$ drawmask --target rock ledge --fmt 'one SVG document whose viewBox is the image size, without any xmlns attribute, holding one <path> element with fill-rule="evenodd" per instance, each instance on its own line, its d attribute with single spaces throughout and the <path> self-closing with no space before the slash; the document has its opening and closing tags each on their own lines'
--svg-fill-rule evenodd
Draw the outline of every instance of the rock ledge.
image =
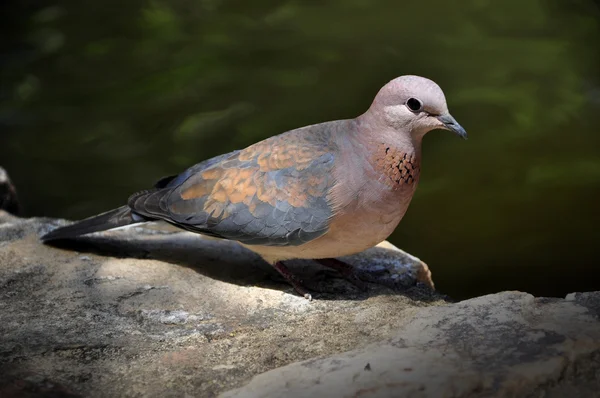
<svg viewBox="0 0 600 398">
<path fill-rule="evenodd" d="M 260 259 L 235 243 L 204 239 L 194 234 L 166 232 L 151 225 L 94 235 L 71 244 L 69 250 L 39 244 L 38 236 L 65 221 L 44 219 L 22 219 L 0 212 L 0 396 L 91 396 L 95 397 L 142 396 L 306 397 L 311 396 L 411 397 L 562 396 L 592 397 L 600 391 L 600 293 L 576 293 L 564 299 L 535 298 L 525 293 L 505 292 L 452 304 L 431 289 L 431 273 L 424 263 L 386 243 L 348 260 L 363 268 L 384 268 L 397 287 L 405 286 L 402 294 L 374 284 L 366 294 L 308 262 L 298 262 L 294 267 L 322 292 L 313 303 L 295 295 Z"/>
</svg>

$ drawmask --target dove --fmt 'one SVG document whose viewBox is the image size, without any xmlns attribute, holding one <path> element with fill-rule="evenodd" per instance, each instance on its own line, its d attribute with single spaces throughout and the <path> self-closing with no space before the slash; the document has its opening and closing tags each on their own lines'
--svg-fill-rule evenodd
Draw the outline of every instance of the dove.
<svg viewBox="0 0 600 398">
<path fill-rule="evenodd" d="M 338 271 L 347 279 L 362 287 L 364 283 L 360 273 L 350 265 L 335 258 L 361 252 L 382 242 L 394 231 L 406 212 L 419 182 L 422 140 L 425 134 L 434 129 L 450 130 L 466 140 L 468 134 L 449 112 L 443 91 L 435 82 L 423 77 L 408 75 L 393 79 L 381 88 L 367 111 L 354 119 L 337 120 L 306 126 L 276 135 L 240 150 L 236 150 L 201 162 L 176 175 L 162 178 L 153 188 L 132 194 L 124 206 L 51 231 L 41 238 L 44 242 L 66 239 L 136 223 L 161 220 L 181 229 L 217 238 L 236 241 L 258 254 L 281 274 L 301 296 L 311 299 L 311 294 L 285 264 L 288 259 L 311 259 Z"/>
</svg>

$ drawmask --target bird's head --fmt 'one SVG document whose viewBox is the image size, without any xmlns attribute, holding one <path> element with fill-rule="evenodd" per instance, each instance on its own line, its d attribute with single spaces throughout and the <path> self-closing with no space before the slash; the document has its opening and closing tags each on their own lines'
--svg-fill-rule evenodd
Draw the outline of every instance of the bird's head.
<svg viewBox="0 0 600 398">
<path fill-rule="evenodd" d="M 396 78 L 385 85 L 378 93 L 369 111 L 375 112 L 380 120 L 387 125 L 398 131 L 408 131 L 415 138 L 421 138 L 428 132 L 435 129 L 443 129 L 451 131 L 463 138 L 468 138 L 465 129 L 449 114 L 444 94 L 440 87 L 431 80 L 417 76 L 408 75 Z"/>
</svg>

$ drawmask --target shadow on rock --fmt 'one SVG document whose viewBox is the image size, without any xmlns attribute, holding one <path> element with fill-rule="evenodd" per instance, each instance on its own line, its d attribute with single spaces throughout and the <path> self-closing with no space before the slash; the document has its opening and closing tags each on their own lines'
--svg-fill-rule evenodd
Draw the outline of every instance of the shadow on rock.
<svg viewBox="0 0 600 398">
<path fill-rule="evenodd" d="M 128 227 L 118 230 L 89 235 L 71 240 L 55 241 L 50 244 L 59 248 L 120 258 L 154 259 L 190 268 L 207 277 L 218 280 L 243 286 L 255 286 L 271 289 L 277 289 L 296 294 L 277 272 L 258 255 L 235 242 L 211 238 L 187 232 L 173 232 L 159 223 L 151 223 L 145 225 Z M 286 262 L 291 270 L 300 278 L 308 289 L 317 293 L 312 296 L 320 300 L 341 299 L 363 300 L 370 296 L 382 294 L 402 294 L 416 300 L 425 301 L 440 300 L 440 295 L 434 291 L 430 272 L 426 264 L 417 258 L 402 251 L 386 241 L 378 246 L 357 255 L 345 257 L 344 260 L 361 270 L 374 276 L 367 292 L 362 291 L 345 280 L 335 271 L 321 266 L 311 260 L 294 260 Z"/>
</svg>

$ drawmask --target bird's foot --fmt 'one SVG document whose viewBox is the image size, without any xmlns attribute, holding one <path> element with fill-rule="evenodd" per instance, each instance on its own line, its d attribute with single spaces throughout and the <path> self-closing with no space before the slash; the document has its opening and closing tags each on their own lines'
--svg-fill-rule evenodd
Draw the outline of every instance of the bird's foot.
<svg viewBox="0 0 600 398">
<path fill-rule="evenodd" d="M 334 258 L 314 259 L 320 264 L 336 271 L 346 280 L 362 291 L 366 291 L 368 288 L 367 283 L 371 283 L 388 287 L 393 290 L 402 290 L 402 285 L 392 278 L 391 278 L 387 269 L 363 270 L 357 268 L 346 262 Z M 287 282 L 291 284 L 297 293 L 310 301 L 313 297 L 304 286 L 302 281 L 287 268 L 282 261 L 278 261 L 273 266 L 284 278 Z"/>
<path fill-rule="evenodd" d="M 301 280 L 296 277 L 281 261 L 277 261 L 273 266 L 284 278 L 287 281 L 291 284 L 298 294 L 302 295 L 306 299 L 310 301 L 312 300 L 312 296 L 304 287 Z"/>
<path fill-rule="evenodd" d="M 367 286 L 365 282 L 377 283 L 381 283 L 380 274 L 388 272 L 386 270 L 367 272 L 356 268 L 350 264 L 334 258 L 327 258 L 323 259 L 316 259 L 315 261 L 325 266 L 333 269 L 337 271 L 348 281 L 363 291 L 367 291 Z"/>
</svg>

